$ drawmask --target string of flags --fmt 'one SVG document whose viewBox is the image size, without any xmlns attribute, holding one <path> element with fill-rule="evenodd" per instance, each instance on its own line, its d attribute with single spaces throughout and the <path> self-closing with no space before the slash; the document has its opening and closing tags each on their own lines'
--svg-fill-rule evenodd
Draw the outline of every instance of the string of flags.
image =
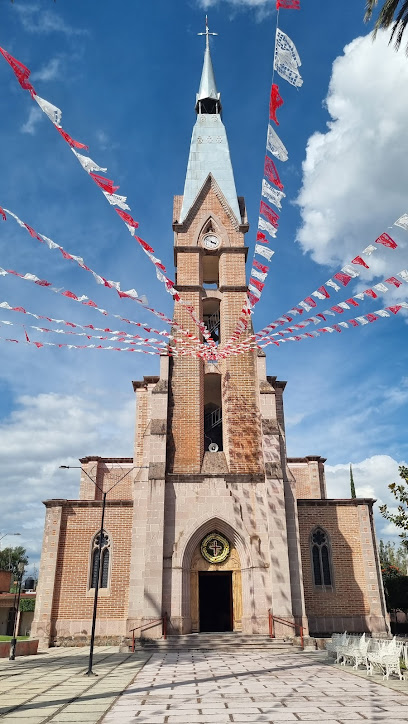
<svg viewBox="0 0 408 724">
<path fill-rule="evenodd" d="M 10 343 L 31 345 L 37 348 L 50 347 L 72 349 L 86 349 L 109 350 L 123 352 L 131 352 L 152 355 L 160 354 L 160 351 L 152 351 L 134 348 L 134 347 L 119 347 L 90 344 L 92 345 L 78 345 L 63 343 L 58 343 L 34 341 L 30 339 L 21 340 L 2 337 L 0 335 L 0 341 Z"/>
<path fill-rule="evenodd" d="M 326 310 L 300 322 L 287 327 L 279 332 L 276 332 L 266 336 L 255 335 L 260 341 L 269 339 L 272 336 L 283 336 L 294 331 L 303 329 L 311 324 L 321 324 L 322 321 L 326 322 L 328 316 L 334 316 L 337 314 L 343 314 L 345 310 L 349 310 L 353 307 L 358 307 L 360 302 L 365 301 L 366 298 L 378 299 L 378 293 L 385 293 L 389 291 L 390 287 L 399 288 L 404 282 L 408 282 L 408 270 L 405 269 L 386 279 L 382 282 L 376 284 L 360 293 L 355 294 L 344 302 L 340 302 Z M 390 285 L 386 287 L 386 282 Z"/>
<path fill-rule="evenodd" d="M 343 267 L 321 286 L 299 302 L 292 308 L 275 320 L 256 333 L 255 338 L 259 338 L 265 335 L 269 334 L 279 326 L 284 326 L 293 321 L 293 317 L 308 312 L 317 306 L 318 301 L 329 299 L 333 293 L 339 291 L 350 283 L 352 279 L 358 278 L 360 275 L 359 267 L 366 269 L 370 268 L 367 257 L 369 257 L 381 247 L 392 250 L 396 249 L 398 245 L 387 233 L 383 233 L 375 240 L 374 244 L 370 244 L 348 263 Z M 350 298 L 338 306 L 342 309 L 348 308 L 348 304 L 356 305 Z M 367 296 L 371 296 L 375 295 L 376 284 L 372 290 L 367 290 Z M 331 312 L 326 310 L 323 314 L 334 314 L 336 310 Z M 377 291 L 381 291 L 380 287 Z"/>
<path fill-rule="evenodd" d="M 120 186 L 114 184 L 113 180 L 109 179 L 97 172 L 106 173 L 108 169 L 98 165 L 91 158 L 80 153 L 75 149 L 88 150 L 88 146 L 72 138 L 61 126 L 62 114 L 61 109 L 38 95 L 29 80 L 30 70 L 0 46 L 0 53 L 11 67 L 21 87 L 29 92 L 31 96 L 69 146 L 84 170 L 101 190 L 110 205 L 114 206 L 116 212 L 124 223 L 131 235 L 140 246 L 154 265 L 157 279 L 164 284 L 166 291 L 172 295 L 175 300 L 184 306 L 195 325 L 203 335 L 209 345 L 215 349 L 216 345 L 205 325 L 197 316 L 192 306 L 182 300 L 175 287 L 173 281 L 169 278 L 166 268 L 161 259 L 156 256 L 153 248 L 136 234 L 139 224 L 128 212 L 130 208 L 126 202 L 128 198 L 115 194 Z"/>
<path fill-rule="evenodd" d="M 84 270 L 90 273 L 98 284 L 115 291 L 121 299 L 128 298 L 134 300 L 145 309 L 153 314 L 168 324 L 178 329 L 179 333 L 185 335 L 188 339 L 199 343 L 199 338 L 191 334 L 180 325 L 162 313 L 147 305 L 147 299 L 144 297 L 139 297 L 137 292 L 134 288 L 126 291 L 121 290 L 120 283 L 115 281 L 109 280 L 95 272 L 85 263 L 83 258 L 69 253 L 61 246 L 45 235 L 37 233 L 32 227 L 23 221 L 15 214 L 7 209 L 0 207 L 0 214 L 5 221 L 7 218 L 7 214 L 14 219 L 19 226 L 26 229 L 31 238 L 35 239 L 44 244 L 51 250 L 59 250 L 65 260 L 73 261 Z M 93 302 L 84 296 L 80 298 L 87 301 L 87 306 L 98 306 Z M 63 296 L 75 297 L 72 292 L 66 291 Z M 44 283 L 43 286 L 50 286 L 52 283 Z"/>
<path fill-rule="evenodd" d="M 283 163 L 288 160 L 288 151 L 272 125 L 279 126 L 277 112 L 284 102 L 278 86 L 274 81 L 275 72 L 292 86 L 299 88 L 303 82 L 299 72 L 301 61 L 294 43 L 279 27 L 279 14 L 281 9 L 300 10 L 300 0 L 276 0 L 277 16 L 273 65 L 273 73 L 269 104 L 269 121 L 267 130 L 266 149 L 267 153 L 265 157 L 261 193 L 263 198 L 260 202 L 259 215 L 254 254 L 246 298 L 234 331 L 224 347 L 227 351 L 232 348 L 247 329 L 255 306 L 260 301 L 270 268 L 268 264 L 275 252 L 269 246 L 271 240 L 277 237 L 280 215 L 271 207 L 270 203 L 280 211 L 282 207 L 282 201 L 285 197 L 284 188 L 274 161 L 271 156 Z"/>
<path fill-rule="evenodd" d="M 272 344 L 279 347 L 283 343 L 290 341 L 299 341 L 307 338 L 312 339 L 318 337 L 322 333 L 331 333 L 336 332 L 340 333 L 345 329 L 362 326 L 376 321 L 380 318 L 389 318 L 393 315 L 395 315 L 402 309 L 408 309 L 408 302 L 402 302 L 382 309 L 377 310 L 373 313 L 362 315 L 356 317 L 332 326 L 322 327 L 317 330 L 279 339 L 279 341 L 271 339 L 264 344 L 257 345 L 262 348 Z"/>
</svg>

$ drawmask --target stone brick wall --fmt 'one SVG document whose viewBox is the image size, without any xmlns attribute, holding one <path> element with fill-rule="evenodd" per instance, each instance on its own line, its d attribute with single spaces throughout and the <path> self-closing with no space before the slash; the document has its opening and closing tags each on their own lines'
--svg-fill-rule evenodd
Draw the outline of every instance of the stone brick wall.
<svg viewBox="0 0 408 724">
<path fill-rule="evenodd" d="M 62 501 L 59 507 L 61 518 L 59 532 L 58 550 L 50 616 L 50 635 L 57 639 L 90 634 L 94 595 L 89 586 L 91 543 L 100 526 L 101 506 L 99 502 Z M 130 501 L 108 501 L 105 516 L 105 528 L 111 539 L 110 584 L 108 589 L 100 589 L 99 593 L 97 635 L 113 636 L 125 633 L 125 623 L 128 609 L 132 511 L 133 506 Z M 44 593 L 44 588 L 40 585 L 39 590 Z"/>
<path fill-rule="evenodd" d="M 325 459 L 318 456 L 308 456 L 304 458 L 288 458 L 288 467 L 296 483 L 296 494 L 298 499 L 318 499 L 327 497 L 324 469 L 324 465 Z"/>
<path fill-rule="evenodd" d="M 370 524 L 370 512 L 373 501 L 360 500 L 338 500 L 298 500 L 298 510 L 305 602 L 311 633 L 328 633 L 341 630 L 356 631 L 372 630 L 386 631 L 385 613 L 381 580 L 375 557 L 375 542 Z M 333 586 L 331 590 L 322 590 L 314 586 L 310 548 L 310 535 L 315 526 L 321 526 L 329 535 L 332 561 Z"/>
</svg>

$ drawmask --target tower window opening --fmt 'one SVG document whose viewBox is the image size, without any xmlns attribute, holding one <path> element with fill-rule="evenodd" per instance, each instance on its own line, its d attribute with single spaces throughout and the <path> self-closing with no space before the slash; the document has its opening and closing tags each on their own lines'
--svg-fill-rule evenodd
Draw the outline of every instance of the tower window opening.
<svg viewBox="0 0 408 724">
<path fill-rule="evenodd" d="M 218 288 L 219 284 L 219 256 L 214 254 L 205 254 L 203 258 L 203 284 L 204 288 Z"/>
<path fill-rule="evenodd" d="M 220 300 L 211 298 L 204 300 L 203 307 L 203 321 L 213 340 L 218 344 L 220 341 L 221 330 L 220 332 Z"/>
<path fill-rule="evenodd" d="M 223 451 L 222 418 L 221 376 L 221 375 L 213 373 L 209 373 L 205 375 L 204 384 L 204 448 L 206 452 L 210 449 L 214 449 L 214 443 L 219 451 Z"/>
</svg>

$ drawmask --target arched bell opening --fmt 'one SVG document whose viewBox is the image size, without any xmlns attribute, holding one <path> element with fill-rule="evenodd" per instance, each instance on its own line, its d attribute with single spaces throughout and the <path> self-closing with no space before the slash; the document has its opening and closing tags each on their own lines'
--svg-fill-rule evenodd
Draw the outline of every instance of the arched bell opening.
<svg viewBox="0 0 408 724">
<path fill-rule="evenodd" d="M 222 396 L 221 393 L 221 374 L 209 373 L 204 376 L 204 450 L 216 452 L 223 450 Z"/>
<path fill-rule="evenodd" d="M 203 304 L 203 321 L 213 340 L 218 344 L 220 341 L 220 300 L 213 297 L 204 299 Z"/>
</svg>

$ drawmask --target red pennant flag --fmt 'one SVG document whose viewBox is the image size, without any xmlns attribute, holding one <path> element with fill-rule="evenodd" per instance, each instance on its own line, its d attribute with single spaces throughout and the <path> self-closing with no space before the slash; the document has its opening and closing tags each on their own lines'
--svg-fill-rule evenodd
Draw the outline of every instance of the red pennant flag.
<svg viewBox="0 0 408 724">
<path fill-rule="evenodd" d="M 324 295 L 325 298 L 330 298 L 330 295 L 326 288 L 323 285 L 316 290 L 317 291 Z"/>
<path fill-rule="evenodd" d="M 352 306 L 358 307 L 359 305 L 355 300 L 354 298 L 350 298 L 346 300 L 346 303 Z"/>
<path fill-rule="evenodd" d="M 91 300 L 87 301 L 83 301 L 82 304 L 86 306 L 89 306 L 95 308 L 97 307 L 97 304 Z"/>
<path fill-rule="evenodd" d="M 261 201 L 260 206 L 260 214 L 266 217 L 271 224 L 276 228 L 278 228 L 279 215 L 267 204 L 263 201 Z"/>
<path fill-rule="evenodd" d="M 289 322 L 292 322 L 293 320 L 293 318 L 286 314 L 283 314 L 285 315 L 281 315 Z"/>
<path fill-rule="evenodd" d="M 265 283 L 263 283 L 251 277 L 249 281 L 249 283 L 256 287 L 261 293 L 265 285 Z"/>
<path fill-rule="evenodd" d="M 260 299 L 253 294 L 249 292 L 248 291 L 247 296 L 248 298 L 251 304 L 251 305 L 255 305 L 259 300 Z"/>
<path fill-rule="evenodd" d="M 351 319 L 347 321 L 353 326 L 358 328 L 359 324 L 355 319 Z"/>
<path fill-rule="evenodd" d="M 62 295 L 73 299 L 78 300 L 78 297 L 73 293 L 69 291 L 64 291 L 66 292 L 62 292 Z"/>
<path fill-rule="evenodd" d="M 268 273 L 269 269 L 269 268 L 267 265 L 261 264 L 258 260 L 254 259 L 253 262 L 253 266 L 257 269 L 264 273 Z"/>
<path fill-rule="evenodd" d="M 38 240 L 42 243 L 44 243 L 42 238 L 37 234 L 33 228 L 28 225 L 29 224 L 24 223 L 24 226 L 32 237 Z"/>
<path fill-rule="evenodd" d="M 342 272 L 339 272 L 335 274 L 334 273 L 333 278 L 339 281 L 343 286 L 347 286 L 350 281 L 351 281 L 352 277 Z"/>
<path fill-rule="evenodd" d="M 381 244 L 392 249 L 398 248 L 396 243 L 387 233 L 383 233 L 376 239 L 375 243 L 380 244 Z"/>
<path fill-rule="evenodd" d="M 394 314 L 396 314 L 403 308 L 399 305 L 395 305 L 395 306 L 386 307 L 386 309 L 390 311 Z"/>
<path fill-rule="evenodd" d="M 332 327 L 334 330 L 340 333 L 341 333 L 342 330 L 340 326 L 336 324 L 335 323 Z"/>
<path fill-rule="evenodd" d="M 311 298 L 312 297 L 308 297 L 304 299 L 304 302 L 312 307 L 316 307 L 317 306 L 316 301 Z"/>
<path fill-rule="evenodd" d="M 369 269 L 369 267 L 361 256 L 357 256 L 350 262 L 357 265 L 361 265 L 366 268 Z"/>
<path fill-rule="evenodd" d="M 394 285 L 398 288 L 403 283 L 394 277 L 391 277 L 387 279 L 384 281 Z"/>
<path fill-rule="evenodd" d="M 376 299 L 378 296 L 374 291 L 373 289 L 366 289 L 364 292 L 366 295 L 374 299 Z"/>
<path fill-rule="evenodd" d="M 28 81 L 30 74 L 30 70 L 19 61 L 12 56 L 6 51 L 0 47 L 0 52 L 12 68 L 19 83 L 23 89 L 29 90 L 31 95 L 35 95 L 35 91 L 33 86 Z"/>
<path fill-rule="evenodd" d="M 6 215 L 3 209 L 2 208 L 1 206 L 0 209 L 0 214 L 5 222 L 7 219 Z"/>
<path fill-rule="evenodd" d="M 64 250 L 64 249 L 61 248 L 59 249 L 64 259 L 72 260 L 73 258 L 69 253 Z"/>
<path fill-rule="evenodd" d="M 61 128 L 57 126 L 55 126 L 56 129 L 68 144 L 72 147 L 88 150 L 88 146 L 77 141 L 70 137 L 68 133 Z M 93 175 L 92 172 L 91 175 Z"/>
<path fill-rule="evenodd" d="M 154 249 L 142 239 L 139 237 L 135 236 L 135 238 L 139 243 L 142 247 L 151 253 L 154 253 Z"/>
<path fill-rule="evenodd" d="M 267 179 L 281 190 L 283 190 L 284 187 L 280 180 L 279 174 L 273 161 L 266 155 L 264 166 L 264 174 Z"/>
<path fill-rule="evenodd" d="M 370 322 L 374 322 L 374 321 L 378 320 L 378 316 L 373 313 L 370 313 L 365 315 L 366 319 Z"/>
<path fill-rule="evenodd" d="M 139 227 L 139 223 L 134 220 L 131 215 L 122 210 L 118 208 L 115 208 L 115 210 L 118 214 L 125 222 L 131 226 L 136 229 Z"/>
<path fill-rule="evenodd" d="M 45 280 L 36 280 L 35 283 L 36 284 L 40 286 L 45 287 L 51 286 L 53 285 L 49 282 Z M 50 321 L 52 321 L 51 319 Z"/>
<path fill-rule="evenodd" d="M 331 310 L 336 312 L 337 313 L 342 313 L 344 312 L 343 308 L 338 306 L 339 305 L 335 305 L 330 308 Z"/>
<path fill-rule="evenodd" d="M 119 188 L 119 186 L 115 186 L 113 181 L 90 171 L 90 175 L 98 186 L 103 190 L 110 194 L 115 193 Z"/>
<path fill-rule="evenodd" d="M 14 311 L 20 312 L 26 314 L 26 310 L 22 307 L 15 307 L 11 309 Z"/>
<path fill-rule="evenodd" d="M 274 121 L 278 126 L 279 123 L 276 117 L 276 111 L 282 106 L 284 102 L 279 93 L 279 89 L 277 84 L 272 84 L 271 90 L 269 110 L 269 118 Z"/>
<path fill-rule="evenodd" d="M 326 317 L 321 313 L 318 313 L 317 316 L 321 318 L 324 321 L 326 321 Z"/>
<path fill-rule="evenodd" d="M 38 348 L 42 348 L 44 345 L 42 343 L 38 342 L 32 342 L 32 344 L 33 344 Z"/>
<path fill-rule="evenodd" d="M 264 243 L 269 243 L 269 241 L 266 237 L 265 234 L 259 231 L 257 233 L 256 240 L 257 242 Z"/>
<path fill-rule="evenodd" d="M 293 9 L 300 10 L 300 0 L 276 0 L 276 7 L 279 11 L 280 8 L 285 9 Z"/>
<path fill-rule="evenodd" d="M 24 330 L 25 335 L 27 343 L 28 342 L 30 342 L 30 340 L 28 336 L 27 332 L 25 328 L 23 328 Z"/>
</svg>

